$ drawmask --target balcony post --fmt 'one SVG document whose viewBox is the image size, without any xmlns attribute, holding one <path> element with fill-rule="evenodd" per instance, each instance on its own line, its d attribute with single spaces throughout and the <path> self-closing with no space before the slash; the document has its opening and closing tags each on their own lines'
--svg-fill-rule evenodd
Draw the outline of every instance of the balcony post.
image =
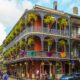
<svg viewBox="0 0 80 80">
<path fill-rule="evenodd" d="M 50 63 L 50 76 L 52 79 L 52 63 Z"/>
<path fill-rule="evenodd" d="M 69 46 L 69 58 L 71 58 L 71 27 L 70 22 L 71 24 L 70 20 L 70 16 L 68 16 L 68 20 L 69 28 L 69 41 L 68 39 Z"/>
<path fill-rule="evenodd" d="M 44 37 L 42 35 L 41 40 L 42 52 L 44 49 L 44 42 L 43 44 Z"/>
<path fill-rule="evenodd" d="M 58 50 L 57 47 L 58 49 L 57 45 L 58 39 L 54 39 L 56 40 L 56 52 L 58 52 Z"/>
<path fill-rule="evenodd" d="M 43 32 L 43 27 L 44 21 L 43 23 L 44 15 L 45 14 L 41 14 L 41 32 Z"/>
<path fill-rule="evenodd" d="M 58 18 L 56 18 L 56 30 L 57 30 Z"/>
<path fill-rule="evenodd" d="M 52 69 L 53 72 L 53 76 L 55 79 L 56 75 L 56 62 L 53 62 L 53 66 L 52 64 L 53 70 Z"/>
</svg>

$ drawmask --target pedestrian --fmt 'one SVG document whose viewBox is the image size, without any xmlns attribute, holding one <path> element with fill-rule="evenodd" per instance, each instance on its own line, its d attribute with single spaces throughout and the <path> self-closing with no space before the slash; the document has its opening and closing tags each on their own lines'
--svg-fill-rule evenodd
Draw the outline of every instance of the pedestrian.
<svg viewBox="0 0 80 80">
<path fill-rule="evenodd" d="M 2 77 L 2 80 L 10 80 L 9 77 L 8 72 L 5 72 Z"/>
<path fill-rule="evenodd" d="M 37 70 L 36 73 L 36 80 L 39 80 L 39 70 Z"/>
</svg>

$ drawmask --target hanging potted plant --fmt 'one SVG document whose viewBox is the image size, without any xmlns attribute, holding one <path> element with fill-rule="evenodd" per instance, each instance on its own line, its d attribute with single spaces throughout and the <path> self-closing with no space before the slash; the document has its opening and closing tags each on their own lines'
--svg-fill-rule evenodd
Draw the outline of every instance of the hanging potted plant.
<svg viewBox="0 0 80 80">
<path fill-rule="evenodd" d="M 50 30 L 52 26 L 55 22 L 55 18 L 51 16 L 47 16 L 44 18 L 44 22 L 48 27 Z"/>
<path fill-rule="evenodd" d="M 19 50 L 22 56 L 23 57 L 24 57 L 25 51 L 26 42 L 22 40 L 18 43 L 20 44 L 20 49 Z"/>
<path fill-rule="evenodd" d="M 53 40 L 49 38 L 44 40 L 48 43 L 48 49 L 47 56 L 50 57 L 52 56 L 52 54 L 50 50 L 50 46 L 52 46 L 53 42 Z"/>
<path fill-rule="evenodd" d="M 45 39 L 45 40 L 48 44 L 48 51 L 50 51 L 50 47 L 53 43 L 53 40 L 49 38 L 50 39 Z"/>
<path fill-rule="evenodd" d="M 60 30 L 65 30 L 68 25 L 68 23 L 66 19 L 65 18 L 61 18 L 58 23 L 59 23 Z"/>
<path fill-rule="evenodd" d="M 66 57 L 65 49 L 66 47 L 66 42 L 64 40 L 60 40 L 59 43 L 59 44 L 62 48 L 62 51 L 60 55 L 62 56 L 60 57 L 64 57 L 62 58 Z"/>
<path fill-rule="evenodd" d="M 32 37 L 31 36 L 28 40 L 28 46 L 32 45 L 34 42 L 34 38 Z"/>
<path fill-rule="evenodd" d="M 28 13 L 27 18 L 27 23 L 30 23 L 32 27 L 33 25 L 34 27 L 34 23 L 37 19 L 37 15 L 34 13 Z"/>
</svg>

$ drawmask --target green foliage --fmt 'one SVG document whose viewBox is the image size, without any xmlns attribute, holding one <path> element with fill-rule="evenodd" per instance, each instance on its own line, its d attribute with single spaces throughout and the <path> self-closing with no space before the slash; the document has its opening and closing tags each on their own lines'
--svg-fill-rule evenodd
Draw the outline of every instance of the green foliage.
<svg viewBox="0 0 80 80">
<path fill-rule="evenodd" d="M 26 46 L 26 42 L 22 40 L 19 42 L 20 48 L 22 48 Z"/>
<path fill-rule="evenodd" d="M 60 40 L 59 43 L 62 47 L 63 46 L 67 44 L 66 43 L 64 40 Z"/>
<path fill-rule="evenodd" d="M 29 13 L 27 16 L 27 23 L 31 23 L 31 24 L 37 20 L 37 15 L 34 13 Z"/>
<path fill-rule="evenodd" d="M 65 29 L 68 25 L 68 23 L 66 19 L 65 18 L 61 18 L 58 23 L 59 23 L 60 28 L 64 28 Z"/>
<path fill-rule="evenodd" d="M 55 18 L 51 16 L 46 16 L 44 19 L 44 23 L 48 25 L 49 25 L 50 28 L 55 21 Z"/>
<path fill-rule="evenodd" d="M 49 44 L 47 45 L 52 45 L 53 44 L 53 40 L 51 39 L 45 39 L 45 41 Z"/>
<path fill-rule="evenodd" d="M 34 38 L 30 37 L 28 40 L 28 44 L 29 46 L 34 43 Z"/>
</svg>

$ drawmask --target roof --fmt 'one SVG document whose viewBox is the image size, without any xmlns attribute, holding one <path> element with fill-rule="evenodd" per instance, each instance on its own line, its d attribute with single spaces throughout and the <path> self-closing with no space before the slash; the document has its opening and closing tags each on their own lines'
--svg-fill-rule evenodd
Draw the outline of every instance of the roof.
<svg viewBox="0 0 80 80">
<path fill-rule="evenodd" d="M 57 10 L 50 8 L 45 7 L 38 5 L 36 5 L 32 8 L 36 9 L 45 10 L 43 11 L 48 11 L 50 14 L 51 12 L 54 13 L 61 15 L 68 15 L 74 18 L 80 19 L 80 16 L 76 14 L 73 14 L 67 13 L 63 11 Z"/>
</svg>

